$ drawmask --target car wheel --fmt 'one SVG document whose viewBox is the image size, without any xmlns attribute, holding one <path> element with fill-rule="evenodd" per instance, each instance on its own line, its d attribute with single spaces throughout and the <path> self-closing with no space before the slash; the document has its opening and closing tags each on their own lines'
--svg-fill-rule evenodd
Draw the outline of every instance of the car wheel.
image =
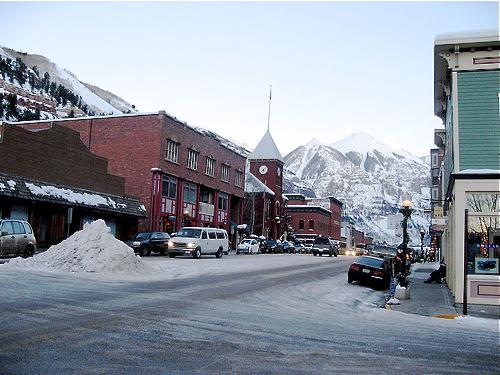
<svg viewBox="0 0 500 375">
<path fill-rule="evenodd" d="M 140 248 L 139 248 L 138 252 L 141 257 L 144 256 L 146 256 L 146 248 L 142 247 Z"/>
<path fill-rule="evenodd" d="M 338 253 L 334 253 L 334 256 L 337 257 L 338 255 Z"/>
<path fill-rule="evenodd" d="M 169 254 L 168 256 L 171 258 L 175 258 L 177 256 L 174 254 Z"/>
<path fill-rule="evenodd" d="M 331 251 L 329 254 L 329 257 L 332 257 L 333 255 L 333 253 Z"/>
<path fill-rule="evenodd" d="M 348 282 L 350 285 L 353 281 L 351 277 L 348 277 Z"/>
<path fill-rule="evenodd" d="M 215 256 L 217 257 L 215 258 L 221 258 L 223 254 L 223 252 L 222 248 L 219 248 Z"/>
<path fill-rule="evenodd" d="M 317 255 L 314 251 L 313 256 L 317 256 Z"/>
<path fill-rule="evenodd" d="M 145 252 L 145 256 L 150 256 L 151 254 L 151 249 L 149 248 L 145 248 L 144 251 Z"/>
<path fill-rule="evenodd" d="M 24 252 L 23 257 L 25 258 L 32 257 L 34 254 L 34 248 L 30 246 L 27 246 Z"/>
<path fill-rule="evenodd" d="M 197 259 L 201 258 L 201 248 L 198 248 L 194 250 L 193 254 L 193 258 Z"/>
<path fill-rule="evenodd" d="M 165 256 L 165 249 L 164 251 L 163 249 L 159 251 L 159 255 L 161 256 Z"/>
</svg>

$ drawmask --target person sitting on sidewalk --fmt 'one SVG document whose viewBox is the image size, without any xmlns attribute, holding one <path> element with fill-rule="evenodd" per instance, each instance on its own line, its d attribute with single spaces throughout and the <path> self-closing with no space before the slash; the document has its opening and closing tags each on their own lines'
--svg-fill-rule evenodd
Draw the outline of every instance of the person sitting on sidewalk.
<svg viewBox="0 0 500 375">
<path fill-rule="evenodd" d="M 431 283 L 435 282 L 440 284 L 442 281 L 442 279 L 446 277 L 446 265 L 442 263 L 441 263 L 439 267 L 439 269 L 435 270 L 430 274 L 429 278 L 424 281 L 426 283 Z"/>
</svg>

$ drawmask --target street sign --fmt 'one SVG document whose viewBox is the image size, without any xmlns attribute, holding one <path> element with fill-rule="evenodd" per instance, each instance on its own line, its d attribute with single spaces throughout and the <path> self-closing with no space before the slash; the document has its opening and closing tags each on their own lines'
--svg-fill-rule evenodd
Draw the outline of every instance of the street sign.
<svg viewBox="0 0 500 375">
<path fill-rule="evenodd" d="M 390 289 L 390 294 L 391 298 L 395 296 L 396 286 L 396 282 L 395 278 L 391 278 Z"/>
</svg>

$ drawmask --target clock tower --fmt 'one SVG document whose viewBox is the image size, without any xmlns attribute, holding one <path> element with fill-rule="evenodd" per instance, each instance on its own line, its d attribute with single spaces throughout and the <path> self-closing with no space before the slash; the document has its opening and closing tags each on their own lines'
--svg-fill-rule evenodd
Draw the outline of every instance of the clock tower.
<svg viewBox="0 0 500 375">
<path fill-rule="evenodd" d="M 269 218 L 266 224 L 268 229 L 268 238 L 278 238 L 282 233 L 282 228 L 284 211 L 283 202 L 283 173 L 284 161 L 268 129 L 252 153 L 248 156 L 250 173 L 259 180 L 274 193 L 274 195 L 265 216 Z"/>
</svg>

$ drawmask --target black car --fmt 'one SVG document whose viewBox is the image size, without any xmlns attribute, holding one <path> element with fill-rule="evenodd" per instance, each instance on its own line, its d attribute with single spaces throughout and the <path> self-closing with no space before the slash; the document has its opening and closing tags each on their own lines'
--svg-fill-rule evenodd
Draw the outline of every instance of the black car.
<svg viewBox="0 0 500 375">
<path fill-rule="evenodd" d="M 165 232 L 141 232 L 136 234 L 133 239 L 127 241 L 127 245 L 133 248 L 135 252 L 142 256 L 149 256 L 153 252 L 159 253 L 161 255 L 165 255 L 167 251 L 168 247 L 168 242 L 170 238 L 169 234 Z"/>
<path fill-rule="evenodd" d="M 335 242 L 328 238 L 324 237 L 317 237 L 314 241 L 312 247 L 312 252 L 314 256 L 330 255 L 330 257 L 335 256 L 336 258 L 339 254 L 339 250 L 338 246 Z"/>
<path fill-rule="evenodd" d="M 267 240 L 262 244 L 262 248 L 261 252 L 266 253 L 274 253 L 281 252 L 282 250 L 280 245 L 281 245 L 280 241 L 278 240 Z"/>
<path fill-rule="evenodd" d="M 384 289 L 388 288 L 390 281 L 390 268 L 388 263 L 385 259 L 369 256 L 361 256 L 354 261 L 351 265 L 348 272 L 348 283 L 352 283 L 354 281 L 358 281 L 361 283 Z"/>
</svg>

